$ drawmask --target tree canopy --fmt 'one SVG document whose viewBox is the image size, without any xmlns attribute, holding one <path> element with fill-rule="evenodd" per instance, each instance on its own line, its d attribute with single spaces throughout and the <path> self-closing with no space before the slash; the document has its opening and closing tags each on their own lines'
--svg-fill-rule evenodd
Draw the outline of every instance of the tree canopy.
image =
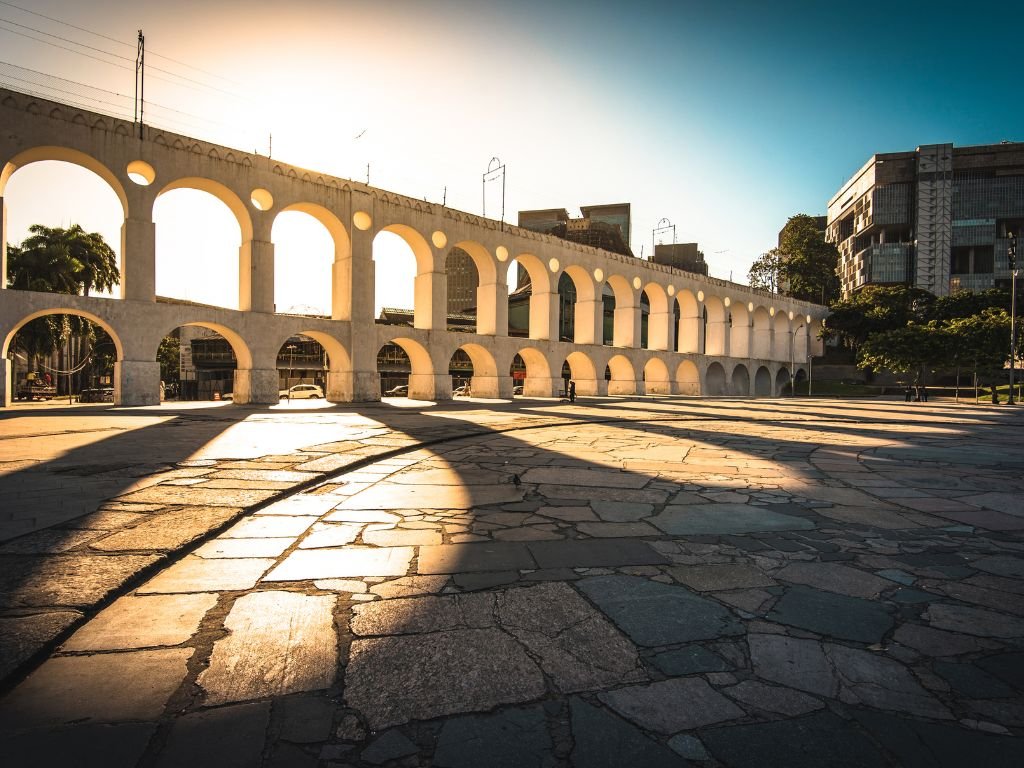
<svg viewBox="0 0 1024 768">
<path fill-rule="evenodd" d="M 116 254 L 99 233 L 87 233 L 78 223 L 66 229 L 35 224 L 30 227 L 30 235 L 18 246 L 8 246 L 8 280 L 10 287 L 24 290 L 89 295 L 90 290 L 109 291 L 119 283 L 120 278 Z"/>
<path fill-rule="evenodd" d="M 806 214 L 798 214 L 789 218 L 780 235 L 779 247 L 762 254 L 752 265 L 748 273 L 748 281 L 752 287 L 785 294 L 803 300 L 826 304 L 838 297 L 839 283 L 836 273 L 839 251 L 825 240 L 824 232 L 820 230 L 814 218 Z"/>
<path fill-rule="evenodd" d="M 752 264 L 748 273 L 748 282 L 751 287 L 775 293 L 779 291 L 783 281 L 782 272 L 784 256 L 779 249 L 775 248 L 763 254 Z"/>
<path fill-rule="evenodd" d="M 783 255 L 782 275 L 787 285 L 787 293 L 793 297 L 822 304 L 830 304 L 839 294 L 839 281 L 837 276 L 838 250 L 834 245 L 826 242 L 824 233 L 818 226 L 814 218 L 806 214 L 798 214 L 791 217 L 781 232 L 778 249 Z"/>
<path fill-rule="evenodd" d="M 30 227 L 30 235 L 19 245 L 8 245 L 7 279 L 9 287 L 14 289 L 78 295 L 87 295 L 91 289 L 110 291 L 120 280 L 116 254 L 99 233 L 88 233 L 77 223 L 66 229 L 35 224 Z M 90 344 L 96 340 L 95 325 L 81 317 L 70 315 L 46 315 L 26 323 L 18 332 L 13 343 L 24 352 L 32 369 L 36 358 L 56 350 L 70 337 L 78 335 Z"/>
</svg>

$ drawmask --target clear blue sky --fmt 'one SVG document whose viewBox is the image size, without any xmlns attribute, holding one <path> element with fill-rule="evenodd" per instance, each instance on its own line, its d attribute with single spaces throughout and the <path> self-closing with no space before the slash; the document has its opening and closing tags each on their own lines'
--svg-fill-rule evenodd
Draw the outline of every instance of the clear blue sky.
<svg viewBox="0 0 1024 768">
<path fill-rule="evenodd" d="M 191 118 L 154 107 L 152 117 L 180 131 L 262 152 L 272 130 L 276 158 L 351 178 L 363 178 L 370 162 L 372 184 L 439 201 L 446 186 L 448 205 L 479 213 L 480 175 L 493 155 L 508 164 L 507 220 L 519 209 L 627 201 L 634 205 L 633 250 L 650 253 L 652 227 L 664 216 L 677 226 L 678 241 L 699 241 L 716 276 L 745 281 L 750 261 L 775 244 L 777 231 L 794 212 L 824 213 L 828 197 L 875 152 L 908 150 L 925 143 L 972 144 L 1024 139 L 1023 45 L 1024 4 L 1003 2 L 763 2 L 466 2 L 462 0 L 297 0 L 293 2 L 193 0 L 156 4 L 108 0 L 13 0 L 17 5 L 133 43 L 137 28 L 145 29 L 148 49 L 203 69 L 196 79 L 221 86 L 244 100 L 173 86 L 153 71 L 146 91 L 152 102 L 202 118 L 187 125 L 172 122 Z M 114 50 L 118 46 L 0 4 L 0 60 L 129 94 L 133 75 L 2 30 L 6 19 Z M 179 73 L 190 71 L 154 56 L 146 60 Z M 488 215 L 497 215 L 497 201 L 489 201 Z"/>
</svg>

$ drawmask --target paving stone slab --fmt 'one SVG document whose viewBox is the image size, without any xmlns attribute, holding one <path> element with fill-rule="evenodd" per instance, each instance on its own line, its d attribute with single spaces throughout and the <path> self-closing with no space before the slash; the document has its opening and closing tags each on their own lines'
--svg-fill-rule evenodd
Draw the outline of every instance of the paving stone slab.
<svg viewBox="0 0 1024 768">
<path fill-rule="evenodd" d="M 732 768 L 844 768 L 858 768 L 887 765 L 886 759 L 869 739 L 831 712 L 821 712 L 798 719 L 751 725 L 742 725 L 704 730 L 701 735 L 703 742 L 716 758 Z"/>
<path fill-rule="evenodd" d="M 157 550 L 174 551 L 198 539 L 242 513 L 241 507 L 190 507 L 161 513 L 131 528 L 93 542 L 89 548 L 102 551 Z"/>
<path fill-rule="evenodd" d="M 479 768 L 484 765 L 490 768 L 554 768 L 557 764 L 546 722 L 546 716 L 543 707 L 529 707 L 521 709 L 506 709 L 490 715 L 474 715 L 451 718 L 445 722 L 441 730 L 432 764 L 438 768 Z"/>
<path fill-rule="evenodd" d="M 176 768 L 183 765 L 192 768 L 246 768 L 260 764 L 270 709 L 269 702 L 222 707 L 211 710 L 187 714 L 174 721 L 167 742 L 156 763 L 158 768 Z"/>
<path fill-rule="evenodd" d="M 1024 619 L 997 613 L 988 610 L 966 606 L 937 603 L 929 605 L 926 617 L 933 627 L 981 637 L 1016 638 L 1024 636 Z"/>
<path fill-rule="evenodd" d="M 392 599 L 354 606 L 350 625 L 353 633 L 360 636 L 369 636 L 428 633 L 445 630 L 490 627 L 495 624 L 494 613 L 495 595 L 491 593 L 414 597 Z"/>
<path fill-rule="evenodd" d="M 960 663 L 937 661 L 932 666 L 932 670 L 947 682 L 955 693 L 965 698 L 988 699 L 1013 697 L 1015 693 L 1014 688 L 970 663 Z"/>
<path fill-rule="evenodd" d="M 575 525 L 578 531 L 588 536 L 606 538 L 640 537 L 660 535 L 660 531 L 644 522 L 603 522 L 582 522 Z"/>
<path fill-rule="evenodd" d="M 76 632 L 63 646 L 64 651 L 124 650 L 149 647 L 178 645 L 189 639 L 196 631 L 203 617 L 217 603 L 217 595 L 209 593 L 184 595 L 125 596 L 119 599 Z"/>
<path fill-rule="evenodd" d="M 825 653 L 835 669 L 841 684 L 840 699 L 847 703 L 862 703 L 875 708 L 893 710 L 938 719 L 953 719 L 949 710 L 923 688 L 907 668 L 895 661 L 875 653 L 833 644 L 824 644 Z"/>
<path fill-rule="evenodd" d="M 346 547 L 336 549 L 297 550 L 291 554 L 265 577 L 263 581 L 301 581 L 305 580 L 378 576 L 406 576 L 415 550 L 410 547 L 378 548 L 364 547 Z"/>
<path fill-rule="evenodd" d="M 289 537 L 297 537 L 304 533 L 315 522 L 312 518 L 304 516 L 280 516 L 263 515 L 250 517 L 241 521 L 222 534 L 222 538 L 244 538 Z"/>
<path fill-rule="evenodd" d="M 743 564 L 714 565 L 675 566 L 666 570 L 678 581 L 697 591 L 714 591 L 773 586 L 777 583 L 756 566 Z"/>
<path fill-rule="evenodd" d="M 961 654 L 980 650 L 982 646 L 977 639 L 971 636 L 949 632 L 926 626 L 905 622 L 896 629 L 893 636 L 894 640 L 925 655 L 934 657 L 957 656 Z"/>
<path fill-rule="evenodd" d="M 764 679 L 804 691 L 832 698 L 838 695 L 839 683 L 833 668 L 820 643 L 816 641 L 769 634 L 750 634 L 747 639 L 754 673 Z"/>
<path fill-rule="evenodd" d="M 646 677 L 634 646 L 620 634 L 608 620 L 594 609 L 568 585 L 561 583 L 545 583 L 533 587 L 507 590 L 497 596 L 495 613 L 501 627 L 518 639 L 539 661 L 540 666 L 561 692 L 578 692 L 645 680 Z"/>
<path fill-rule="evenodd" d="M 20 554 L 24 555 L 47 554 L 57 554 L 67 551 L 87 542 L 94 540 L 102 535 L 99 531 L 91 530 L 56 529 L 39 530 L 3 543 L 0 547 L 0 554 Z"/>
<path fill-rule="evenodd" d="M 571 755 L 572 765 L 576 768 L 621 768 L 625 766 L 643 766 L 647 768 L 679 768 L 688 764 L 679 755 L 647 737 L 644 733 L 632 725 L 601 708 L 592 706 L 581 699 L 573 698 L 571 702 L 571 725 L 574 743 Z"/>
<path fill-rule="evenodd" d="M 418 551 L 418 573 L 425 575 L 530 569 L 538 567 L 526 544 L 511 542 L 475 542 L 471 543 L 420 547 Z"/>
<path fill-rule="evenodd" d="M 748 680 L 722 690 L 723 694 L 749 707 L 793 717 L 809 713 L 823 708 L 824 704 L 816 698 L 792 689 L 780 686 L 772 686 L 753 680 Z"/>
<path fill-rule="evenodd" d="M 320 743 L 328 740 L 331 736 L 336 705 L 331 699 L 322 696 L 295 695 L 276 699 L 274 703 L 275 726 L 273 730 L 274 737 L 297 743 Z"/>
<path fill-rule="evenodd" d="M 211 705 L 327 688 L 332 684 L 337 666 L 337 643 L 333 623 L 334 596 L 309 596 L 291 592 L 269 591 L 250 593 L 238 599 L 225 620 L 229 635 L 215 643 L 209 666 L 200 676 L 198 682 L 206 693 L 205 704 Z"/>
<path fill-rule="evenodd" d="M 87 724 L 46 730 L 42 733 L 34 732 L 5 737 L 3 748 L 5 762 L 12 766 L 73 766 L 77 768 L 135 768 L 156 728 L 156 724 L 146 723 L 125 723 L 116 725 Z"/>
<path fill-rule="evenodd" d="M 391 529 L 389 530 L 368 530 L 363 533 L 363 542 L 367 545 L 383 547 L 419 546 L 432 546 L 441 545 L 443 540 L 440 532 L 435 530 L 423 530 Z"/>
<path fill-rule="evenodd" d="M 816 528 L 814 523 L 807 519 L 769 510 L 767 507 L 728 503 L 694 504 L 683 506 L 668 506 L 662 513 L 650 518 L 649 522 L 671 535 L 681 535 L 735 534 L 768 531 L 808 530 Z"/>
<path fill-rule="evenodd" d="M 1017 739 L 990 735 L 951 726 L 947 723 L 939 724 L 857 708 L 851 711 L 857 721 L 894 756 L 904 768 L 958 768 L 974 765 L 990 768 L 1017 768 L 1020 764 L 1020 746 Z"/>
<path fill-rule="evenodd" d="M 452 714 L 489 710 L 498 705 L 528 702 L 541 696 L 546 690 L 543 675 L 521 646 L 499 629 L 466 629 L 411 636 L 399 636 L 356 640 L 352 643 L 345 678 L 345 702 L 361 713 L 371 728 L 376 730 L 416 719 L 429 719 Z"/>
<path fill-rule="evenodd" d="M 666 676 L 679 676 L 695 674 L 705 672 L 723 672 L 730 671 L 733 667 L 717 655 L 699 645 L 694 645 L 663 652 L 651 657 L 650 662 Z"/>
<path fill-rule="evenodd" d="M 546 499 L 565 499 L 591 503 L 595 501 L 602 501 L 649 504 L 654 505 L 663 504 L 668 497 L 668 492 L 647 488 L 639 489 L 545 484 L 538 487 L 538 493 Z"/>
<path fill-rule="evenodd" d="M 892 583 L 887 580 L 855 568 L 837 563 L 790 563 L 773 575 L 781 581 L 801 584 L 818 589 L 853 597 L 870 598 L 876 597 L 883 591 L 892 588 Z"/>
<path fill-rule="evenodd" d="M 1008 653 L 998 654 L 979 659 L 975 664 L 1024 692 L 1024 652 L 1010 652 Z"/>
<path fill-rule="evenodd" d="M 0 608 L 22 607 L 91 606 L 100 602 L 141 571 L 161 560 L 163 555 L 60 555 L 36 557 L 28 556 L 0 556 Z"/>
<path fill-rule="evenodd" d="M 248 539 L 224 538 L 218 537 L 195 550 L 193 554 L 199 558 L 214 559 L 276 558 L 294 543 L 295 537 Z"/>
<path fill-rule="evenodd" d="M 742 634 L 743 626 L 729 611 L 717 603 L 697 596 L 682 587 L 655 582 L 641 577 L 612 575 L 592 577 L 580 580 L 576 584 L 612 621 L 636 643 L 649 647 L 716 638 L 721 636 Z"/>
<path fill-rule="evenodd" d="M 396 728 L 385 732 L 376 738 L 367 748 L 363 750 L 360 756 L 364 761 L 373 765 L 379 765 L 413 755 L 418 752 L 418 747 Z"/>
<path fill-rule="evenodd" d="M 137 590 L 137 594 L 180 593 L 232 591 L 250 589 L 256 584 L 260 577 L 276 561 L 268 558 L 236 559 L 223 559 L 211 560 L 189 555 L 160 573 Z"/>
<path fill-rule="evenodd" d="M 391 483 L 378 483 L 346 499 L 338 506 L 338 510 L 405 509 L 456 509 L 469 510 L 483 506 L 522 501 L 524 491 L 512 484 L 481 486 L 461 486 L 456 483 L 448 486 L 414 486 Z"/>
<path fill-rule="evenodd" d="M 185 677 L 187 662 L 194 652 L 192 648 L 180 648 L 70 657 L 55 657 L 48 660 L 0 702 L 0 721 L 5 732 L 49 727 L 75 723 L 109 723 L 137 720 L 156 720 L 162 713 L 167 701 Z"/>
<path fill-rule="evenodd" d="M 642 540 L 627 538 L 613 538 L 594 540 L 571 540 L 530 543 L 526 546 L 540 568 L 617 567 L 635 565 L 656 565 L 667 564 L 668 560 L 648 543 Z"/>
<path fill-rule="evenodd" d="M 59 635 L 66 629 L 81 618 L 82 614 L 77 611 L 51 611 L 27 615 L 0 617 L 0 680 L 4 679 Z"/>
<path fill-rule="evenodd" d="M 624 502 L 594 501 L 591 505 L 594 512 L 603 520 L 609 522 L 635 522 L 651 515 L 654 507 L 650 504 Z"/>
<path fill-rule="evenodd" d="M 712 688 L 700 677 L 672 679 L 639 686 L 631 686 L 599 694 L 599 699 L 625 717 L 645 729 L 668 735 L 744 717 L 745 712 Z"/>
<path fill-rule="evenodd" d="M 118 497 L 120 502 L 147 502 L 170 505 L 220 506 L 242 508 L 254 506 L 275 496 L 278 492 L 274 490 L 256 489 L 206 489 L 189 486 L 156 485 Z"/>
<path fill-rule="evenodd" d="M 767 616 L 768 620 L 808 630 L 825 636 L 876 644 L 892 628 L 894 621 L 882 605 L 876 602 L 817 590 L 806 587 L 793 587 L 782 596 Z"/>
</svg>

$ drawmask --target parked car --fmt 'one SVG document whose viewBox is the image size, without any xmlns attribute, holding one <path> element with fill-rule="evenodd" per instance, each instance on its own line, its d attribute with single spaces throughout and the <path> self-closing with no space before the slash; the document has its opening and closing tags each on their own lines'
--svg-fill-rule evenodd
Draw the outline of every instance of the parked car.
<svg viewBox="0 0 1024 768">
<path fill-rule="evenodd" d="M 453 390 L 452 395 L 454 397 L 469 396 L 469 385 L 462 385 Z"/>
<path fill-rule="evenodd" d="M 522 395 L 523 393 L 523 385 L 513 386 L 513 395 Z"/>
<path fill-rule="evenodd" d="M 398 397 L 404 397 L 408 395 L 408 385 L 399 385 L 389 390 L 384 393 L 385 396 Z"/>
<path fill-rule="evenodd" d="M 298 384 L 279 392 L 280 398 L 295 399 L 323 399 L 324 393 L 320 386 L 312 384 Z"/>
<path fill-rule="evenodd" d="M 102 387 L 100 388 L 87 388 L 82 390 L 79 396 L 79 402 L 83 403 L 114 402 L 114 391 L 112 387 Z"/>
</svg>

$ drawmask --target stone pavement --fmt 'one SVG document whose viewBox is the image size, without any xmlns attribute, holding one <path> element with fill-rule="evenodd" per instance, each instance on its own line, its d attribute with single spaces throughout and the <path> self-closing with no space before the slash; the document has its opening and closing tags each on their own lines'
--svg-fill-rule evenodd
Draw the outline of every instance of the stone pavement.
<svg viewBox="0 0 1024 768">
<path fill-rule="evenodd" d="M 0 710 L 5 753 L 16 765 L 189 766 L 730 766 L 1021 765 L 1024 722 L 1024 458 L 1017 450 L 1022 417 L 1007 408 L 867 401 L 744 401 L 643 398 L 577 402 L 456 403 L 442 407 L 169 411 L 113 409 L 47 418 L 91 419 L 65 451 L 31 442 L 48 430 L 0 420 L 0 487 L 6 500 L 26 492 L 57 504 L 71 492 L 51 480 L 60 474 L 99 477 L 107 498 L 85 516 L 64 516 L 0 546 L 0 631 L 7 683 Z M 102 436 L 108 418 L 119 434 Z"/>
</svg>

